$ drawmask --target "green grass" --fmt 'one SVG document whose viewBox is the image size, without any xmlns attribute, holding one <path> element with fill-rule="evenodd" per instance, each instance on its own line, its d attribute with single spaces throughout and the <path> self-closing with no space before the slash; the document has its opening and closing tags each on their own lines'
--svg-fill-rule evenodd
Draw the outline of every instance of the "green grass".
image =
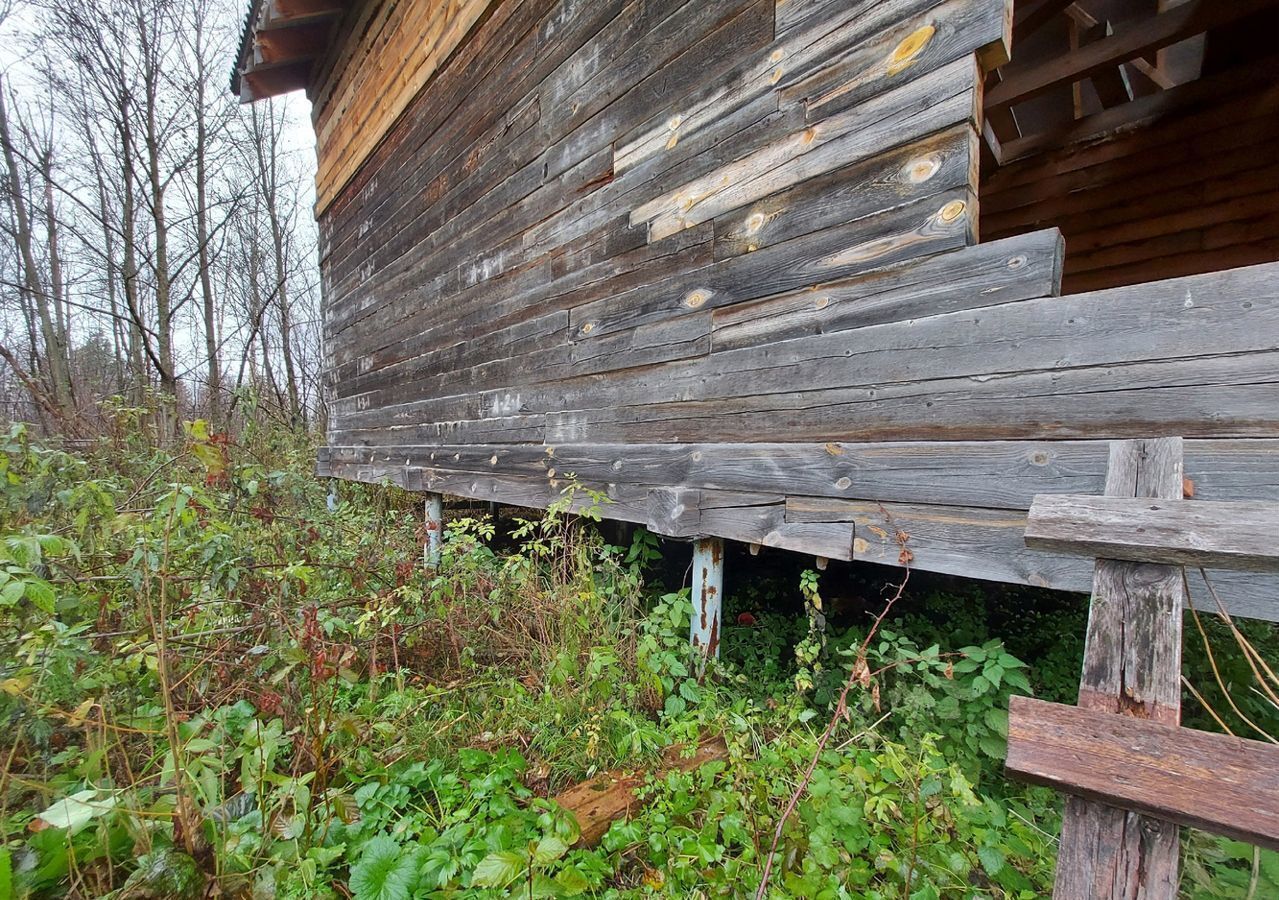
<svg viewBox="0 0 1279 900">
<path fill-rule="evenodd" d="M 642 531 L 628 547 L 608 546 L 586 518 L 567 516 L 571 496 L 514 529 L 512 550 L 495 550 L 491 522 L 453 517 L 438 573 L 422 568 L 419 499 L 393 488 L 340 484 L 337 509 L 326 508 L 327 485 L 308 475 L 313 451 L 306 438 L 272 431 L 225 442 L 196 424 L 177 451 L 116 444 L 73 455 L 40 447 L 18 429 L 0 441 L 0 754 L 0 897 L 201 897 L 211 890 L 238 897 L 753 897 L 781 816 L 816 755 L 811 780 L 779 834 L 769 897 L 1031 898 L 1050 892 L 1061 801 L 1049 792 L 1008 783 L 1000 771 L 1010 692 L 1073 700 L 1086 608 L 1079 598 L 915 576 L 879 631 L 867 634 L 883 602 L 883 570 L 791 571 L 791 558 L 730 594 L 720 660 L 700 679 L 688 643 L 688 595 L 658 586 L 661 546 Z M 605 769 L 649 767 L 673 746 L 724 737 L 729 760 L 647 781 L 642 812 L 614 825 L 597 848 L 575 848 L 576 823 L 547 798 Z M 1275 855 L 1194 834 L 1187 839 L 1184 894 L 1197 897 L 1263 897 L 1275 887 Z M 1187 639 L 1187 674 L 1214 707 L 1274 728 L 1274 710 L 1246 688 L 1249 667 L 1223 623 L 1205 622 L 1221 686 L 1195 633 Z M 858 676 L 823 752 L 818 745 L 850 671 Z M 1275 629 L 1249 625 L 1246 635 L 1273 660 Z M 819 634 L 801 610 L 825 605 L 833 623 Z M 848 591 L 860 599 L 841 614 L 824 594 Z M 1206 710 L 1188 701 L 1187 720 L 1216 728 Z"/>
</svg>

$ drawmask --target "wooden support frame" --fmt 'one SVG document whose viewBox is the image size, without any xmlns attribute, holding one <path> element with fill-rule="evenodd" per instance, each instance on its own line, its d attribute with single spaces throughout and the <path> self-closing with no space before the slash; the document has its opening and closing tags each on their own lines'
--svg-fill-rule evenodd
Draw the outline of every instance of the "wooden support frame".
<svg viewBox="0 0 1279 900">
<path fill-rule="evenodd" d="M 1111 35 L 1072 52 L 1010 77 L 992 88 L 985 98 L 987 110 L 1022 102 L 1038 96 L 1059 85 L 1083 79 L 1149 52 L 1161 49 L 1184 39 L 1276 5 L 1276 0 L 1233 0 L 1227 3 L 1220 0 L 1189 0 L 1191 1 L 1148 19 L 1126 24 Z"/>
<path fill-rule="evenodd" d="M 1054 897 L 1175 899 L 1178 891 L 1179 825 L 1199 828 L 1278 850 L 1279 842 L 1279 746 L 1180 728 L 1181 605 L 1185 590 L 1184 565 L 1214 565 L 1271 572 L 1279 563 L 1279 503 L 1185 501 L 1183 450 L 1180 438 L 1112 443 L 1105 497 L 1038 496 L 1033 503 L 1025 536 L 1028 545 L 1102 557 L 1097 562 L 1078 708 L 1020 697 L 1011 698 L 1006 771 L 1012 776 L 1067 792 Z"/>
<path fill-rule="evenodd" d="M 1081 709 L 1178 726 L 1180 718 L 1183 576 L 1178 568 L 1102 559 L 1096 565 L 1079 699 Z M 1178 884 L 1179 832 L 1171 823 L 1074 795 L 1066 800 L 1054 894 L 1057 898 L 1175 898 Z M 1183 446 L 1180 437 L 1153 440 L 1112 442 L 1105 492 L 1109 497 L 1180 498 L 1183 490 Z"/>
</svg>

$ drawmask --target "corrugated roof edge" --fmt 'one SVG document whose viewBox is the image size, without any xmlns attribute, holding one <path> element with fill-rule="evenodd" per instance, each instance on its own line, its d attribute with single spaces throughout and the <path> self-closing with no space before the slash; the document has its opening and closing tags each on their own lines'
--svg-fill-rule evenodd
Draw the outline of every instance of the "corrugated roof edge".
<svg viewBox="0 0 1279 900">
<path fill-rule="evenodd" d="M 261 14 L 263 4 L 266 0 L 250 0 L 238 48 L 238 52 L 233 68 L 230 81 L 231 92 L 238 96 L 241 90 L 241 71 L 245 64 L 246 57 L 252 46 L 254 26 Z"/>
</svg>

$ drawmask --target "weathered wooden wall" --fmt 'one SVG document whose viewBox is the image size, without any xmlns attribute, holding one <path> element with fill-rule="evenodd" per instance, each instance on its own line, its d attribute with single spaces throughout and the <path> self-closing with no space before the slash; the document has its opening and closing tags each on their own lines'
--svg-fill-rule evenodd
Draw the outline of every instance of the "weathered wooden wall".
<svg viewBox="0 0 1279 900">
<path fill-rule="evenodd" d="M 334 43 L 320 67 L 322 72 L 311 93 L 319 167 L 316 180 L 317 208 L 324 210 L 426 84 L 430 81 L 495 0 L 360 0 L 347 11 L 342 40 Z"/>
<path fill-rule="evenodd" d="M 1010 20 L 1003 0 L 499 0 L 321 217 L 327 347 L 335 397 L 321 472 L 512 503 L 544 505 L 577 480 L 613 498 L 601 512 L 676 536 L 713 535 L 839 558 L 899 563 L 898 528 L 923 569 L 1087 590 L 1091 564 L 1022 545 L 1029 498 L 1045 491 L 1095 492 L 1104 479 L 1107 437 L 1185 434 L 1188 470 L 1201 496 L 1231 500 L 1279 492 L 1279 268 L 1264 268 L 1059 298 L 1062 244 L 1055 230 L 975 244 L 980 68 L 1003 58 Z M 1273 581 L 1220 581 L 1240 611 L 1277 617 Z"/>
<path fill-rule="evenodd" d="M 1279 260 L 1279 66 L 1270 60 L 1177 88 L 1195 101 L 1145 127 L 1029 156 L 995 171 L 981 184 L 981 225 L 984 238 L 993 239 L 1051 226 L 1061 229 L 1066 243 L 1063 289 L 1067 294 Z M 1143 102 L 1156 116 L 1170 97 L 1157 95 Z"/>
</svg>

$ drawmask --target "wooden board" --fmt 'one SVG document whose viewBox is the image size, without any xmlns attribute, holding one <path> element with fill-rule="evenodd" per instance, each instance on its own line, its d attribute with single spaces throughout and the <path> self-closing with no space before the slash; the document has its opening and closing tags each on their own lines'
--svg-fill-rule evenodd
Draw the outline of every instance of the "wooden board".
<svg viewBox="0 0 1279 900">
<path fill-rule="evenodd" d="M 316 186 L 317 209 L 324 210 L 371 152 L 378 141 L 454 51 L 494 0 L 431 0 L 413 3 L 397 3 L 383 0 L 363 27 L 350 33 L 351 55 L 325 93 L 325 102 L 316 104 L 313 112 L 319 164 Z"/>
<path fill-rule="evenodd" d="M 1038 495 L 1033 501 L 1025 534 L 1028 546 L 1096 557 L 1196 567 L 1218 567 L 1251 571 L 1279 571 L 1279 503 L 1262 501 L 1210 502 L 1190 500 L 1157 500 L 1065 495 Z"/>
<path fill-rule="evenodd" d="M 1010 775 L 1107 805 L 1132 809 L 1157 819 L 1220 834 L 1271 849 L 1279 849 L 1279 746 L 1232 736 L 1208 733 L 1126 716 L 1113 715 L 1022 697 L 1010 698 L 1009 738 L 1006 768 Z"/>
</svg>

